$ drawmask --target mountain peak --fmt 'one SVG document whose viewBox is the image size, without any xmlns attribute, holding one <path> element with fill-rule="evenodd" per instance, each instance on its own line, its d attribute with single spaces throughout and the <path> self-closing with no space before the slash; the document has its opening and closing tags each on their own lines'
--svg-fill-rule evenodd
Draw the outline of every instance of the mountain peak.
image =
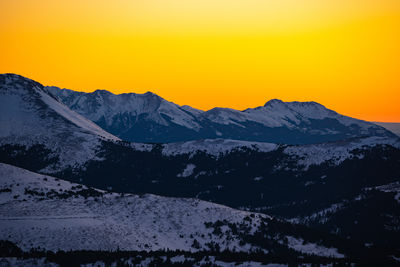
<svg viewBox="0 0 400 267">
<path fill-rule="evenodd" d="M 322 108 L 326 109 L 326 107 L 319 103 L 314 101 L 306 101 L 302 102 L 298 101 L 295 101 L 291 102 L 285 102 L 288 104 L 300 106 L 309 107 L 315 107 Z"/>
<path fill-rule="evenodd" d="M 284 105 L 297 106 L 312 107 L 311 106 L 323 108 L 327 108 L 321 104 L 314 101 L 303 101 L 305 102 L 299 101 L 285 102 L 279 99 L 272 99 L 268 101 L 267 101 L 264 106 L 266 107 L 269 106 Z"/>
<path fill-rule="evenodd" d="M 21 80 L 19 79 L 25 80 L 34 81 L 30 79 L 20 75 L 12 73 L 3 73 L 5 74 L 1 74 L 1 77 L 7 78 L 13 80 Z"/>
<path fill-rule="evenodd" d="M 109 91 L 102 89 L 98 89 L 96 90 L 92 93 L 99 95 L 113 95 L 113 93 Z"/>
<path fill-rule="evenodd" d="M 17 74 L 11 73 L 7 73 L 3 74 L 0 74 L 0 85 L 6 86 L 9 85 L 14 87 L 14 85 L 19 84 L 21 85 L 17 87 L 20 87 L 26 89 L 33 87 L 36 87 L 41 89 L 42 90 L 46 91 L 43 86 L 39 83 L 33 80 Z M 4 86 L 3 89 L 5 89 Z"/>
<path fill-rule="evenodd" d="M 272 99 L 268 101 L 267 101 L 264 106 L 266 107 L 267 106 L 280 105 L 286 103 L 279 99 Z"/>
<path fill-rule="evenodd" d="M 145 98 L 152 99 L 158 99 L 160 101 L 167 101 L 158 95 L 150 91 L 147 91 L 147 92 L 141 95 L 142 96 Z"/>
</svg>

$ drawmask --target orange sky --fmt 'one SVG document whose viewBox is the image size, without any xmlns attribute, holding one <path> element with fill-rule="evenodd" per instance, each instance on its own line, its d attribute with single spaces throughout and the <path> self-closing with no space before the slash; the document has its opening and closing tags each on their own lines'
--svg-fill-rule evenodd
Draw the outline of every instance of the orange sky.
<svg viewBox="0 0 400 267">
<path fill-rule="evenodd" d="M 343 114 L 367 120 L 382 121 L 400 121 L 400 0 L 112 0 L 2 0 L 0 4 L 0 73 L 12 72 L 26 76 L 47 85 L 52 85 L 83 91 L 92 91 L 99 88 L 109 90 L 115 93 L 152 91 L 169 100 L 181 105 L 186 104 L 203 110 L 218 106 L 240 109 L 262 105 L 271 98 L 277 98 L 287 101 L 316 101 Z"/>
</svg>

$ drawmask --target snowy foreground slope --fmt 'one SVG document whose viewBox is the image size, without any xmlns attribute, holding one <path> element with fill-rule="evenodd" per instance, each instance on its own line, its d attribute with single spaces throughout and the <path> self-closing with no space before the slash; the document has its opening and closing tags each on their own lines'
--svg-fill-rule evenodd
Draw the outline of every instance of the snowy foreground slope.
<svg viewBox="0 0 400 267">
<path fill-rule="evenodd" d="M 244 228 L 249 232 L 241 234 L 250 236 L 260 230 L 261 225 L 279 225 L 279 222 L 266 215 L 235 210 L 224 206 L 194 199 L 169 198 L 152 195 L 123 195 L 101 191 L 47 176 L 37 174 L 6 164 L 0 164 L 0 239 L 12 241 L 25 250 L 38 246 L 50 250 L 114 250 L 118 248 L 124 250 L 142 250 L 177 249 L 190 251 L 207 250 L 217 245 L 222 249 L 228 248 L 238 251 L 250 251 L 259 247 L 268 253 L 268 248 L 245 242 L 240 236 L 229 232 L 229 227 L 237 225 L 240 233 Z M 264 237 L 277 245 L 282 244 L 299 252 L 323 256 L 344 257 L 336 248 L 327 248 L 320 244 L 305 241 L 299 236 L 286 236 L 271 229 L 269 234 L 267 230 Z M 223 224 L 227 221 L 231 226 Z"/>
<path fill-rule="evenodd" d="M 53 155 L 55 158 L 50 169 L 62 166 L 69 166 L 80 165 L 90 159 L 96 158 L 95 151 L 97 150 L 101 140 L 120 140 L 108 133 L 92 122 L 71 110 L 52 96 L 42 85 L 31 80 L 15 74 L 0 74 L 0 145 L 15 145 L 29 147 L 40 145 L 52 151 L 58 151 Z"/>
<path fill-rule="evenodd" d="M 165 143 L 218 138 L 265 142 L 293 144 L 304 144 L 339 140 L 347 138 L 366 136 L 372 136 L 391 137 L 392 133 L 375 124 L 342 115 L 315 102 L 285 102 L 275 99 L 269 101 L 263 106 L 247 109 L 242 111 L 226 108 L 216 108 L 206 111 L 197 110 L 188 106 L 180 106 L 166 100 L 152 93 L 139 94 L 131 93 L 116 95 L 105 90 L 98 90 L 91 93 L 78 92 L 71 90 L 54 87 L 46 87 L 50 92 L 73 110 L 94 122 L 109 132 L 114 134 L 122 139 L 134 142 L 150 142 Z"/>
</svg>

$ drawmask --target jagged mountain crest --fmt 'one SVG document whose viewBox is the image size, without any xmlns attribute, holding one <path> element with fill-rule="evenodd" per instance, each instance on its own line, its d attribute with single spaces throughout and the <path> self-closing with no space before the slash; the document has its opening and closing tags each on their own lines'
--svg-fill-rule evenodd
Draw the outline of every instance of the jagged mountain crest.
<svg viewBox="0 0 400 267">
<path fill-rule="evenodd" d="M 152 92 L 147 92 L 143 94 L 129 93 L 125 93 L 117 95 L 105 90 L 97 90 L 92 93 L 79 93 L 79 97 L 72 90 L 64 89 L 60 89 L 56 87 L 48 87 L 51 92 L 62 100 L 67 105 L 72 109 L 95 122 L 102 121 L 108 126 L 112 126 L 114 122 L 113 119 L 120 120 L 117 123 L 126 128 L 132 127 L 138 120 L 142 120 L 154 122 L 159 125 L 165 126 L 169 125 L 168 118 L 174 123 L 188 128 L 195 129 L 199 128 L 193 117 L 192 113 L 196 113 L 195 109 L 180 107 L 172 102 L 168 102 Z M 63 92 L 60 94 L 57 92 Z"/>
</svg>

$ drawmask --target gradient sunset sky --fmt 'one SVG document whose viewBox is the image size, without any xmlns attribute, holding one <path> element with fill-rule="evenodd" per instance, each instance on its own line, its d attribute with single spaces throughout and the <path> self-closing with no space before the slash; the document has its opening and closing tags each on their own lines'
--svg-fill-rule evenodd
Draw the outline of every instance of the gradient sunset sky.
<svg viewBox="0 0 400 267">
<path fill-rule="evenodd" d="M 400 122 L 400 0 L 112 0 L 0 0 L 0 73 L 17 73 L 48 85 L 88 92 L 97 89 L 106 89 L 116 93 L 130 92 L 141 93 L 151 91 L 180 105 L 186 104 L 204 110 L 217 106 L 241 109 L 263 105 L 268 99 L 277 98 L 287 101 L 316 101 L 343 114 L 367 120 Z"/>
</svg>

